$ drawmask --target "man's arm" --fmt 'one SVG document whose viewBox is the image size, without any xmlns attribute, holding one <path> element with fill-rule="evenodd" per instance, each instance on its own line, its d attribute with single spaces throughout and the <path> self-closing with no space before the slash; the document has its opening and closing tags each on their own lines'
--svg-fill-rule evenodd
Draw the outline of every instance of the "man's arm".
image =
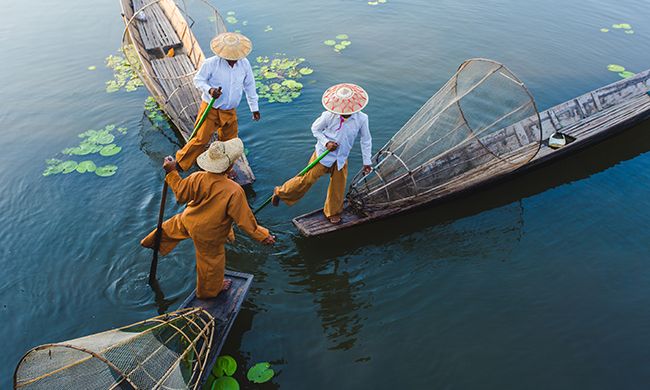
<svg viewBox="0 0 650 390">
<path fill-rule="evenodd" d="M 212 87 L 208 84 L 208 80 L 211 75 L 210 67 L 208 64 L 211 62 L 208 60 L 204 61 L 196 75 L 194 77 L 193 81 L 196 88 L 200 90 L 206 94 L 210 94 L 210 90 Z"/>
<path fill-rule="evenodd" d="M 247 202 L 243 189 L 239 188 L 228 201 L 227 213 L 242 230 L 253 239 L 262 242 L 269 243 L 269 237 L 273 237 L 269 234 L 269 230 L 257 224 L 257 222 Z"/>
<path fill-rule="evenodd" d="M 320 117 L 315 120 L 311 126 L 311 130 L 314 137 L 324 146 L 330 141 L 327 138 L 323 133 L 326 127 L 327 117 L 327 113 L 323 112 Z"/>
<path fill-rule="evenodd" d="M 372 138 L 369 129 L 369 125 L 367 117 L 360 129 L 360 141 L 364 171 L 366 173 L 370 173 L 371 168 L 372 164 Z"/>
<path fill-rule="evenodd" d="M 245 63 L 245 77 L 243 82 L 244 86 L 244 90 L 246 94 L 246 98 L 250 109 L 253 114 L 258 113 L 259 115 L 259 107 L 258 102 L 259 98 L 256 89 L 256 84 L 255 80 L 250 63 L 247 60 Z M 260 119 L 257 116 L 256 120 Z"/>
<path fill-rule="evenodd" d="M 163 167 L 167 174 L 165 178 L 166 181 L 174 193 L 178 203 L 184 204 L 194 199 L 196 192 L 195 186 L 194 184 L 196 180 L 194 174 L 184 179 L 178 173 L 176 161 L 169 156 L 164 159 Z"/>
</svg>

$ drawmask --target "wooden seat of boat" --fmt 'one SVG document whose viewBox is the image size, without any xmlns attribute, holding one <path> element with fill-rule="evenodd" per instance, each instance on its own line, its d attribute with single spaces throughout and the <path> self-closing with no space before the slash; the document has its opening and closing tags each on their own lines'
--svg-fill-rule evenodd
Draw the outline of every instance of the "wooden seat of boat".
<svg viewBox="0 0 650 390">
<path fill-rule="evenodd" d="M 144 15 L 144 20 L 136 18 L 135 22 L 140 33 L 145 49 L 149 51 L 155 50 L 159 50 L 163 51 L 167 50 L 171 47 L 178 47 L 182 46 L 181 40 L 171 24 L 169 19 L 165 14 L 163 10 L 157 2 L 148 6 L 141 11 Z M 132 0 L 133 4 L 134 14 L 150 3 L 155 2 L 152 0 Z"/>
</svg>

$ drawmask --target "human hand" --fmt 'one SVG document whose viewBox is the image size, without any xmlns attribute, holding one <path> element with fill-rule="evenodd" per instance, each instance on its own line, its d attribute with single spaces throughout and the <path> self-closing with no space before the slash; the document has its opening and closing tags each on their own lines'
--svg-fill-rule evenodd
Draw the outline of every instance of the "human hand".
<svg viewBox="0 0 650 390">
<path fill-rule="evenodd" d="M 252 113 L 252 117 L 254 121 L 259 121 L 261 119 L 261 115 L 259 111 L 256 111 Z"/>
<path fill-rule="evenodd" d="M 338 148 L 338 144 L 336 142 L 330 141 L 328 142 L 327 142 L 325 146 L 328 150 L 333 151 L 334 151 Z"/>
<path fill-rule="evenodd" d="M 218 99 L 222 94 L 222 87 L 217 87 L 219 88 L 211 88 L 209 91 L 210 96 L 214 98 L 214 99 Z"/>
<path fill-rule="evenodd" d="M 276 239 L 276 237 L 271 234 L 269 234 L 261 243 L 264 245 L 272 245 L 276 243 L 275 237 Z"/>
<path fill-rule="evenodd" d="M 164 160 L 163 165 L 163 169 L 164 169 L 166 173 L 170 173 L 171 171 L 176 170 L 178 169 L 177 164 L 173 157 L 171 156 L 167 156 Z"/>
<path fill-rule="evenodd" d="M 365 175 L 369 174 L 372 170 L 372 166 L 368 165 L 364 165 L 363 167 L 363 171 L 364 175 Z"/>
</svg>

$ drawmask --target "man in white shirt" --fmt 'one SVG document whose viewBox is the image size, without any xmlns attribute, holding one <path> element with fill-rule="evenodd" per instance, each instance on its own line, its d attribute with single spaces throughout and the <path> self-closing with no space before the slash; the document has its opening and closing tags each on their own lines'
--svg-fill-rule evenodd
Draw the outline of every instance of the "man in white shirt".
<svg viewBox="0 0 650 390">
<path fill-rule="evenodd" d="M 219 141 L 226 141 L 238 137 L 238 126 L 236 109 L 241 100 L 244 91 L 255 122 L 260 119 L 260 115 L 254 77 L 251 66 L 246 57 L 252 49 L 252 42 L 242 34 L 228 32 L 220 34 L 211 41 L 211 47 L 216 56 L 206 59 L 194 78 L 194 84 L 202 93 L 202 102 L 199 109 L 198 118 L 204 111 L 212 97 L 216 99 L 208 114 L 207 118 L 191 140 L 180 150 L 176 154 L 176 160 L 181 169 L 186 170 L 192 166 L 199 155 L 205 151 L 210 144 L 213 134 L 217 130 Z"/>
<path fill-rule="evenodd" d="M 325 174 L 330 174 L 330 180 L 327 196 L 324 207 L 324 215 L 332 224 L 340 224 L 345 196 L 345 191 L 348 169 L 347 160 L 352 147 L 359 134 L 360 138 L 364 174 L 371 173 L 372 140 L 368 123 L 368 116 L 361 111 L 366 105 L 368 101 L 368 96 L 365 90 L 354 84 L 345 83 L 336 85 L 328 89 L 323 96 L 322 103 L 327 110 L 313 123 L 311 130 L 317 142 L 310 162 L 315 160 L 326 150 L 331 150 L 320 162 L 304 175 L 294 177 L 275 189 L 271 204 L 278 206 L 280 199 L 290 206 L 300 200 L 317 180 Z"/>
</svg>

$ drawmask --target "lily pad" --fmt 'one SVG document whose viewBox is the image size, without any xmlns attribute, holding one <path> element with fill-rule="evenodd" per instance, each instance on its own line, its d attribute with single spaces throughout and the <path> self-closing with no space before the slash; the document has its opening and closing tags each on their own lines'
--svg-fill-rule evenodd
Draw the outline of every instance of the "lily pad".
<svg viewBox="0 0 650 390">
<path fill-rule="evenodd" d="M 232 357 L 228 355 L 219 356 L 212 370 L 212 372 L 216 378 L 227 376 L 232 376 L 237 369 L 237 365 L 236 361 Z"/>
<path fill-rule="evenodd" d="M 370 5 L 374 6 L 379 4 L 378 1 L 368 1 L 368 5 Z"/>
<path fill-rule="evenodd" d="M 347 47 L 341 44 L 338 44 L 334 46 L 335 49 L 340 51 L 341 50 L 345 49 Z"/>
<path fill-rule="evenodd" d="M 600 31 L 604 33 L 606 33 L 610 31 L 608 28 L 601 28 Z"/>
<path fill-rule="evenodd" d="M 106 165 L 101 167 L 97 167 L 95 171 L 95 174 L 101 177 L 107 177 L 111 176 L 115 174 L 118 168 L 117 166 L 113 165 Z"/>
<path fill-rule="evenodd" d="M 303 75 L 308 75 L 313 73 L 314 71 L 313 69 L 306 67 L 299 69 L 299 73 Z"/>
<path fill-rule="evenodd" d="M 235 11 L 227 11 L 227 15 L 230 16 L 232 16 L 236 14 Z"/>
<path fill-rule="evenodd" d="M 387 3 L 387 0 L 377 0 L 378 2 L 378 3 L 382 4 Z"/>
<path fill-rule="evenodd" d="M 99 144 L 105 144 L 103 145 L 111 144 L 114 140 L 115 136 L 107 132 L 102 132 L 94 136 L 89 137 L 89 141 L 92 142 Z"/>
<path fill-rule="evenodd" d="M 218 378 L 212 383 L 211 390 L 239 390 L 240 388 L 239 383 L 234 378 L 227 376 L 222 377 Z"/>
<path fill-rule="evenodd" d="M 78 164 L 76 168 L 77 172 L 82 173 L 90 172 L 94 172 L 96 170 L 96 166 L 94 162 L 90 160 L 86 160 L 79 163 Z"/>
<path fill-rule="evenodd" d="M 613 72 L 617 72 L 617 73 L 625 71 L 625 67 L 615 64 L 609 64 L 607 68 L 608 70 Z"/>
<path fill-rule="evenodd" d="M 45 162 L 48 164 L 46 168 L 42 174 L 44 176 L 48 176 L 61 173 L 63 170 L 62 160 L 52 159 L 50 159 Z"/>
<path fill-rule="evenodd" d="M 119 153 L 119 152 L 123 149 L 115 144 L 109 144 L 111 145 L 104 146 L 99 153 L 101 155 L 106 157 L 115 155 Z"/>
<path fill-rule="evenodd" d="M 336 36 L 336 39 L 341 40 L 346 40 L 350 37 L 346 34 L 340 34 Z"/>
<path fill-rule="evenodd" d="M 268 79 L 276 78 L 278 77 L 278 73 L 274 72 L 266 72 L 264 75 L 265 78 Z"/>
<path fill-rule="evenodd" d="M 269 32 L 273 30 L 273 28 L 269 25 L 267 25 L 264 31 L 265 32 Z"/>
<path fill-rule="evenodd" d="M 77 166 L 78 166 L 77 162 L 76 162 L 72 160 L 68 160 L 61 163 L 61 169 L 62 167 L 61 173 L 66 174 L 70 173 L 76 170 Z"/>
<path fill-rule="evenodd" d="M 86 69 L 93 71 L 91 70 L 96 70 L 96 66 L 90 66 Z"/>
<path fill-rule="evenodd" d="M 350 45 L 352 42 L 348 40 L 343 40 L 345 41 L 341 41 L 340 44 L 346 47 Z"/>
<path fill-rule="evenodd" d="M 625 79 L 625 78 L 629 78 L 635 76 L 635 73 L 633 72 L 628 71 L 624 71 L 617 74 L 621 77 Z"/>
<path fill-rule="evenodd" d="M 238 20 L 236 17 L 232 16 L 227 16 L 225 21 L 231 24 L 235 24 L 239 21 Z"/>
<path fill-rule="evenodd" d="M 625 30 L 625 33 L 628 34 L 634 34 L 634 30 Z"/>
<path fill-rule="evenodd" d="M 336 41 L 334 40 L 329 39 L 324 41 L 324 44 L 328 46 L 332 46 L 336 45 Z"/>
<path fill-rule="evenodd" d="M 264 383 L 270 380 L 274 375 L 274 371 L 270 368 L 270 364 L 267 362 L 262 362 L 255 365 L 248 370 L 247 375 L 248 380 L 254 383 Z"/>
</svg>

